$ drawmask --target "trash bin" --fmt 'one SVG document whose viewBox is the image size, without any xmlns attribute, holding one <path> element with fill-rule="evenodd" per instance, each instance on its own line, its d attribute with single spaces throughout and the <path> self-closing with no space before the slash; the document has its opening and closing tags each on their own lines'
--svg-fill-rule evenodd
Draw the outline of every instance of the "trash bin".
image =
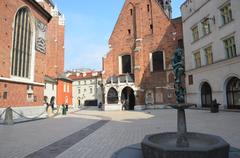
<svg viewBox="0 0 240 158">
<path fill-rule="evenodd" d="M 216 99 L 212 101 L 211 108 L 211 113 L 218 113 L 219 111 L 219 105 L 222 105 L 216 102 L 218 101 Z"/>
<path fill-rule="evenodd" d="M 62 107 L 62 115 L 66 115 L 67 109 L 63 104 Z"/>
</svg>

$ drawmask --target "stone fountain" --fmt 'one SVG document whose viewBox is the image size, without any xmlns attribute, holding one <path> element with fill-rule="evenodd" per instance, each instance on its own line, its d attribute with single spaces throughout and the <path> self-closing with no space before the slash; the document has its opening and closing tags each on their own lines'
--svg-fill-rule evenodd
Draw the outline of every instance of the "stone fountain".
<svg viewBox="0 0 240 158">
<path fill-rule="evenodd" d="M 175 76 L 175 82 L 176 96 L 178 104 L 172 105 L 168 105 L 177 110 L 177 116 L 178 114 L 177 121 L 178 131 L 170 133 L 163 133 L 151 135 L 146 136 L 142 142 L 141 145 L 144 158 L 229 158 L 229 153 L 230 145 L 220 137 L 212 135 L 199 133 L 188 133 L 187 130 L 186 121 L 185 110 L 195 105 L 188 104 L 184 104 L 185 100 L 184 77 L 184 58 L 182 49 L 177 49 L 172 60 L 172 65 L 174 70 Z"/>
<path fill-rule="evenodd" d="M 240 154 L 240 150 L 232 147 L 230 151 L 230 145 L 224 140 L 220 137 L 213 135 L 198 133 L 187 132 L 185 110 L 195 105 L 185 104 L 185 94 L 184 83 L 183 81 L 185 77 L 184 66 L 184 61 L 183 50 L 177 49 L 172 60 L 172 65 L 174 70 L 175 76 L 175 86 L 176 92 L 177 104 L 169 106 L 177 110 L 177 121 L 178 131 L 174 132 L 162 133 L 150 135 L 145 136 L 145 137 L 141 144 L 137 144 L 133 145 L 123 148 L 114 154 L 111 158 L 239 158 Z"/>
</svg>

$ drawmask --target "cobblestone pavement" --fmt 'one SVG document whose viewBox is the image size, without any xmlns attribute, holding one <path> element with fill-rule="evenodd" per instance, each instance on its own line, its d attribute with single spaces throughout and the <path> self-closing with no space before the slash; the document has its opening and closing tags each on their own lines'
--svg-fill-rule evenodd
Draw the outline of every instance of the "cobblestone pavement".
<svg viewBox="0 0 240 158">
<path fill-rule="evenodd" d="M 66 117 L 61 117 L 54 119 L 50 119 L 14 125 L 15 126 L 0 126 L 0 158 L 21 158 L 45 148 L 50 145 L 67 138 L 77 132 L 103 119 L 112 120 L 97 129 L 89 135 L 75 143 L 69 148 L 59 154 L 56 158 L 110 158 L 118 150 L 128 145 L 140 143 L 145 135 L 154 133 L 170 131 L 176 131 L 176 111 L 170 109 L 168 110 L 154 110 L 139 112 L 130 112 L 126 111 L 120 112 L 108 112 L 89 110 L 85 110 L 71 114 Z M 209 111 L 188 110 L 186 112 L 187 117 L 188 129 L 190 131 L 214 134 L 221 136 L 233 146 L 239 148 L 240 148 L 240 113 L 228 112 L 222 112 L 214 114 L 207 112 Z"/>
</svg>

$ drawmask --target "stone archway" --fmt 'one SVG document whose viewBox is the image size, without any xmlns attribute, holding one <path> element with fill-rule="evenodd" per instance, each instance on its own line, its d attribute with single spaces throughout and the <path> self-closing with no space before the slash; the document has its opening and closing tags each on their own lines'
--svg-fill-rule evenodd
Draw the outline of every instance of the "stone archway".
<svg viewBox="0 0 240 158">
<path fill-rule="evenodd" d="M 135 102 L 135 98 L 134 91 L 133 89 L 129 87 L 125 87 L 122 91 L 121 96 L 121 100 L 125 100 L 126 102 L 126 110 L 134 110 Z"/>
<path fill-rule="evenodd" d="M 110 104 L 118 104 L 118 93 L 116 89 L 112 87 L 112 88 L 109 89 L 107 95 L 107 103 Z"/>
<path fill-rule="evenodd" d="M 226 90 L 227 98 L 227 104 L 229 109 L 240 109 L 240 79 L 236 77 L 232 77 L 234 78 L 231 78 L 228 82 Z"/>
</svg>

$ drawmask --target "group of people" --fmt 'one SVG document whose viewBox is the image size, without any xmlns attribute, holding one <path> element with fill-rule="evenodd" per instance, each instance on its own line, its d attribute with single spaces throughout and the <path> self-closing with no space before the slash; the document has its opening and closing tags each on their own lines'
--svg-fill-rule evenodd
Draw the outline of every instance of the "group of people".
<svg viewBox="0 0 240 158">
<path fill-rule="evenodd" d="M 54 109 L 55 99 L 55 98 L 56 97 L 52 96 L 49 103 L 48 102 L 47 98 L 44 99 L 46 106 L 46 112 L 50 106 L 53 112 Z"/>
</svg>

